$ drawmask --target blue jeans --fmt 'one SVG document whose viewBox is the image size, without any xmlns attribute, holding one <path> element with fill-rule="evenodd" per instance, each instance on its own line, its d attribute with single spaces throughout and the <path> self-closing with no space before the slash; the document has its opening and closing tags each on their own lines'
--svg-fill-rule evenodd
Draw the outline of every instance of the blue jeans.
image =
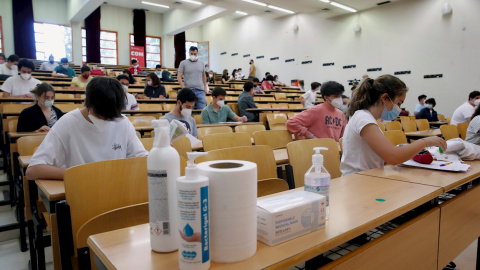
<svg viewBox="0 0 480 270">
<path fill-rule="evenodd" d="M 195 104 L 196 109 L 202 109 L 206 107 L 207 106 L 206 97 L 205 91 L 202 89 L 198 89 L 192 88 L 197 97 L 198 100 L 197 101 Z"/>
</svg>

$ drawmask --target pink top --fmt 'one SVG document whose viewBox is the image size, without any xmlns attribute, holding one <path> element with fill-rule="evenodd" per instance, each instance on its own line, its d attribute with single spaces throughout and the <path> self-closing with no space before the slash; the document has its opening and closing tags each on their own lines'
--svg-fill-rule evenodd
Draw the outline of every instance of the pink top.
<svg viewBox="0 0 480 270">
<path fill-rule="evenodd" d="M 269 82 L 265 80 L 261 85 L 261 89 L 264 90 L 269 90 L 274 88 L 273 84 L 267 83 Z"/>
<path fill-rule="evenodd" d="M 286 124 L 288 130 L 298 136 L 305 136 L 306 132 L 308 131 L 314 134 L 318 138 L 332 138 L 338 142 L 341 137 L 342 139 L 347 122 L 344 114 L 339 109 L 333 108 L 329 105 L 324 103 L 324 104 L 317 105 L 289 119 Z"/>
</svg>

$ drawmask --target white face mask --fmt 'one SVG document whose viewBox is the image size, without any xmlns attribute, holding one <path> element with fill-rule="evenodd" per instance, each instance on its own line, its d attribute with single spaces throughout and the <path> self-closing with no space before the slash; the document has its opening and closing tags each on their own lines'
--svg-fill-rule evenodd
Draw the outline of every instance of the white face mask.
<svg viewBox="0 0 480 270">
<path fill-rule="evenodd" d="M 128 87 L 130 86 L 127 85 L 122 85 L 123 88 L 126 93 L 128 91 Z"/>
<path fill-rule="evenodd" d="M 103 120 L 94 116 L 89 113 L 88 116 L 89 118 L 97 129 L 101 132 L 102 132 L 108 123 L 108 121 Z"/>
<path fill-rule="evenodd" d="M 133 67 L 136 68 L 138 67 L 138 64 L 134 64 Z"/>
<path fill-rule="evenodd" d="M 225 101 L 223 100 L 217 100 L 216 103 L 219 107 L 223 107 L 225 105 Z"/>
<path fill-rule="evenodd" d="M 341 97 L 337 98 L 336 98 L 331 101 L 331 105 L 334 106 L 334 107 L 339 109 L 343 104 L 343 101 Z"/>
<path fill-rule="evenodd" d="M 478 99 L 474 101 L 474 105 L 477 106 L 479 106 L 480 104 L 480 99 Z"/>
<path fill-rule="evenodd" d="M 272 81 L 268 81 L 269 84 L 273 84 L 273 82 Z"/>
<path fill-rule="evenodd" d="M 209 77 L 212 78 L 213 76 L 213 74 L 209 74 Z"/>
<path fill-rule="evenodd" d="M 152 81 L 147 81 L 147 85 L 150 86 L 152 85 Z"/>
<path fill-rule="evenodd" d="M 197 61 L 197 59 L 198 59 L 196 55 L 190 55 L 190 60 L 193 61 Z"/>
<path fill-rule="evenodd" d="M 45 107 L 52 107 L 54 103 L 54 100 L 46 100 L 43 102 Z"/>
<path fill-rule="evenodd" d="M 191 109 L 182 109 L 181 112 L 182 116 L 185 117 L 190 117 L 192 115 L 192 111 L 194 110 Z"/>
<path fill-rule="evenodd" d="M 17 65 L 11 65 L 11 69 L 18 69 Z"/>
<path fill-rule="evenodd" d="M 25 73 L 21 73 L 20 75 L 22 79 L 27 80 L 29 80 L 31 78 L 31 74 Z"/>
</svg>

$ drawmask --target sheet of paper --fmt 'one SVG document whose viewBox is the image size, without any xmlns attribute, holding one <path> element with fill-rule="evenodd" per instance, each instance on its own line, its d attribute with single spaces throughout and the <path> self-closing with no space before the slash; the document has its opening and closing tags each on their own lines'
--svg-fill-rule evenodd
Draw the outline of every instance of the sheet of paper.
<svg viewBox="0 0 480 270">
<path fill-rule="evenodd" d="M 442 164 L 446 164 L 446 162 L 444 161 L 434 161 L 430 164 L 422 164 L 412 160 L 410 160 L 405 162 L 401 165 L 417 167 L 436 170 L 449 171 L 465 172 L 469 170 L 470 166 L 471 165 L 465 164 L 463 164 L 459 162 L 453 162 L 450 164 L 445 166 L 441 166 Z"/>
</svg>

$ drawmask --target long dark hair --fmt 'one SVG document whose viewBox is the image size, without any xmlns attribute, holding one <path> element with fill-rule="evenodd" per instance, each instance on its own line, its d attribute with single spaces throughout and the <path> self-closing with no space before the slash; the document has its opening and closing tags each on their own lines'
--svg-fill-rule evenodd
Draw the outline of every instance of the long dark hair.
<svg viewBox="0 0 480 270">
<path fill-rule="evenodd" d="M 136 81 L 133 76 L 131 72 L 130 73 L 129 69 L 124 69 L 123 72 L 123 74 L 126 74 L 129 78 L 129 84 L 133 84 L 137 82 Z"/>
<path fill-rule="evenodd" d="M 471 117 L 471 120 L 473 120 L 473 118 L 479 115 L 480 115 L 480 106 L 478 106 Z"/>
<path fill-rule="evenodd" d="M 150 73 L 146 76 L 152 80 L 152 85 L 151 85 L 152 87 L 156 87 L 160 86 L 160 80 L 158 76 L 154 73 Z M 147 83 L 147 80 L 144 82 Z"/>
</svg>

